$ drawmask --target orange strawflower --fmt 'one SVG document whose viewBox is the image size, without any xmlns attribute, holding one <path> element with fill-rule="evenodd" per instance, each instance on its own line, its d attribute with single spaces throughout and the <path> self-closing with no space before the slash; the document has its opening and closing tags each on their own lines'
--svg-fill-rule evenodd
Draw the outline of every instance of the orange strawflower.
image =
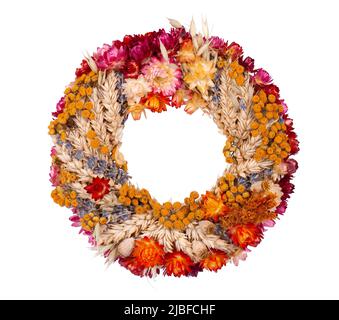
<svg viewBox="0 0 339 320">
<path fill-rule="evenodd" d="M 200 261 L 200 266 L 205 269 L 216 272 L 223 267 L 227 263 L 228 259 L 228 257 L 225 252 L 218 250 L 211 250 L 211 251 L 208 256 Z"/>
<path fill-rule="evenodd" d="M 262 227 L 252 224 L 248 224 L 244 225 L 238 225 L 233 227 L 228 230 L 228 234 L 234 244 L 242 248 L 243 249 L 247 248 L 247 246 L 251 246 L 255 247 L 260 243 L 262 238 L 263 238 L 263 232 Z"/>
<path fill-rule="evenodd" d="M 180 251 L 175 251 L 177 252 L 167 253 L 165 257 L 165 274 L 168 275 L 173 275 L 176 277 L 186 276 L 190 273 L 192 269 L 191 269 L 194 264 L 190 257 L 186 254 Z"/>
<path fill-rule="evenodd" d="M 153 112 L 157 112 L 159 113 L 167 110 L 166 106 L 170 104 L 170 102 L 169 98 L 161 94 L 149 93 L 146 97 L 141 100 L 141 102 L 145 107 Z"/>
<path fill-rule="evenodd" d="M 208 191 L 205 195 L 202 196 L 202 207 L 205 213 L 205 218 L 210 219 L 211 219 L 217 222 L 221 216 L 222 216 L 226 215 L 229 211 L 230 209 L 225 205 L 220 197 L 218 197 L 213 193 Z"/>
<path fill-rule="evenodd" d="M 135 258 L 136 264 L 144 268 L 151 268 L 158 265 L 162 265 L 164 260 L 164 253 L 163 246 L 154 240 L 145 236 L 143 239 L 136 240 L 134 249 L 131 256 Z"/>
<path fill-rule="evenodd" d="M 177 56 L 178 61 L 182 63 L 190 63 L 194 61 L 196 57 L 195 53 L 194 52 L 194 47 L 191 39 L 186 39 L 182 44 Z"/>
</svg>

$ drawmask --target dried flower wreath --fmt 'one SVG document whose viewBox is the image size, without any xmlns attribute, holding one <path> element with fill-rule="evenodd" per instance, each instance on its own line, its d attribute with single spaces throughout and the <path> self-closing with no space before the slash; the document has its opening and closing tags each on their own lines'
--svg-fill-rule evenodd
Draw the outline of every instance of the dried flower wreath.
<svg viewBox="0 0 339 320">
<path fill-rule="evenodd" d="M 108 264 L 116 261 L 136 275 L 152 277 L 162 272 L 166 275 L 181 276 L 195 276 L 204 269 L 216 271 L 231 261 L 237 265 L 239 260 L 244 260 L 249 249 L 258 245 L 262 239 L 265 228 L 273 226 L 279 215 L 285 212 L 288 199 L 294 188 L 290 181 L 297 168 L 297 162 L 289 157 L 299 151 L 297 136 L 293 130 L 293 123 L 287 114 L 287 106 L 280 97 L 279 90 L 265 70 L 254 68 L 254 61 L 251 57 L 244 58 L 242 48 L 234 42 L 230 44 L 217 37 L 210 37 L 206 21 L 203 21 L 203 34 L 198 33 L 193 20 L 188 33 L 177 20 L 170 20 L 172 28 L 170 32 L 161 30 L 143 35 L 125 36 L 122 41 L 117 40 L 110 45 L 106 44 L 91 56 L 86 57 L 76 71 L 76 80 L 68 85 L 58 104 L 48 129 L 53 141 L 50 181 L 55 188 L 52 192 L 52 198 L 58 204 L 72 209 L 72 226 L 81 227 L 81 232 L 88 236 L 90 242 L 107 260 Z M 184 105 L 186 113 L 191 114 L 199 108 L 209 115 L 226 137 L 225 147 L 223 151 L 228 167 L 212 189 L 201 195 L 194 191 L 181 202 L 170 202 L 160 203 L 145 189 L 140 189 L 129 182 L 127 163 L 119 151 L 124 124 L 130 114 L 136 121 L 148 110 L 155 112 L 165 112 L 168 106 L 179 108 Z"/>
</svg>

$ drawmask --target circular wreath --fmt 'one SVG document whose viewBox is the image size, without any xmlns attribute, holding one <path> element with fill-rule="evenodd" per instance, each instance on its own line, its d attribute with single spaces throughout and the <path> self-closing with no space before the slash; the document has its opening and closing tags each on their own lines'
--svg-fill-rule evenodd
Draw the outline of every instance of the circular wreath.
<svg viewBox="0 0 339 320">
<path fill-rule="evenodd" d="M 176 20 L 170 20 L 173 28 L 168 33 L 163 29 L 143 35 L 125 36 L 122 41 L 115 41 L 110 45 L 106 44 L 91 56 L 86 57 L 76 71 L 76 79 L 67 86 L 49 125 L 49 132 L 53 140 L 50 180 L 55 188 L 50 195 L 57 204 L 72 209 L 71 224 L 81 228 L 80 232 L 88 236 L 90 242 L 107 260 L 109 264 L 116 261 L 136 275 L 152 277 L 160 273 L 176 276 L 195 276 L 204 269 L 216 271 L 231 261 L 237 265 L 239 260 L 244 260 L 250 247 L 255 247 L 261 242 L 265 229 L 274 225 L 274 221 L 285 212 L 288 199 L 294 188 L 290 181 L 297 168 L 297 162 L 289 157 L 299 151 L 297 137 L 293 129 L 293 123 L 287 114 L 287 108 L 270 76 L 264 69 L 254 69 L 254 61 L 251 57 L 244 58 L 242 48 L 235 41 L 229 44 L 218 37 L 209 37 L 207 23 L 203 21 L 203 34 L 198 33 L 192 20 L 189 32 Z M 127 169 L 127 164 L 119 150 L 125 121 L 131 116 L 136 121 L 147 111 L 163 113 L 169 107 L 180 108 L 182 105 L 189 115 L 199 109 L 208 114 L 226 137 L 223 152 L 227 166 L 213 188 L 201 195 L 193 191 L 181 202 L 158 202 L 149 191 L 131 184 Z"/>
</svg>

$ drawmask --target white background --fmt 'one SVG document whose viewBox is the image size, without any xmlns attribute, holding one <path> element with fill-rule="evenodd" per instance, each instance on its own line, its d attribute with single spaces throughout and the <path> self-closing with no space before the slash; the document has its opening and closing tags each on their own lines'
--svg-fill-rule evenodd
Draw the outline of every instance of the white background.
<svg viewBox="0 0 339 320">
<path fill-rule="evenodd" d="M 33 1 L 0 1 L 0 87 L 1 92 L 0 115 L 1 152 L 0 209 L 0 298 L 50 298 L 159 299 L 314 298 L 339 298 L 338 257 L 339 212 L 338 195 L 338 45 L 338 12 L 337 1 L 176 1 Z M 105 270 L 103 258 L 96 258 L 89 249 L 85 238 L 77 234 L 77 229 L 70 227 L 69 211 L 54 204 L 50 198 L 51 187 L 48 180 L 50 139 L 46 132 L 51 113 L 66 84 L 73 79 L 74 70 L 80 62 L 85 51 L 93 52 L 102 43 L 121 38 L 124 34 L 141 33 L 168 26 L 166 17 L 174 18 L 188 25 L 192 15 L 199 21 L 202 14 L 208 18 L 213 34 L 242 44 L 246 54 L 256 59 L 256 65 L 268 69 L 289 105 L 301 143 L 301 152 L 297 157 L 300 167 L 295 180 L 296 192 L 289 203 L 287 212 L 273 229 L 268 231 L 264 240 L 239 267 L 229 266 L 217 273 L 203 273 L 197 278 L 159 278 L 155 280 L 139 279 L 117 265 Z M 140 185 L 144 184 L 163 199 L 167 193 L 182 199 L 190 189 L 206 190 L 222 170 L 221 139 L 212 121 L 199 115 L 189 117 L 179 110 L 159 116 L 159 124 L 153 117 L 139 123 L 127 123 L 124 150 L 130 164 L 131 172 Z"/>
</svg>

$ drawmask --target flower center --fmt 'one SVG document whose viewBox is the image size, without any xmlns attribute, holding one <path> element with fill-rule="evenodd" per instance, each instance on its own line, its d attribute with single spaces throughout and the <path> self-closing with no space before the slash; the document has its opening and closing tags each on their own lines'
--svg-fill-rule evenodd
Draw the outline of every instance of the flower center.
<svg viewBox="0 0 339 320">
<path fill-rule="evenodd" d="M 181 109 L 175 109 L 167 106 L 168 111 L 164 113 L 147 113 L 147 119 L 143 118 L 139 121 L 126 121 L 121 151 L 128 163 L 128 169 L 133 184 L 150 191 L 151 196 L 161 202 L 170 201 L 182 201 L 194 190 L 203 193 L 214 185 L 217 179 L 224 171 L 226 163 L 222 152 L 225 141 L 225 137 L 221 134 L 208 116 L 203 114 L 200 110 L 189 116 Z"/>
</svg>

